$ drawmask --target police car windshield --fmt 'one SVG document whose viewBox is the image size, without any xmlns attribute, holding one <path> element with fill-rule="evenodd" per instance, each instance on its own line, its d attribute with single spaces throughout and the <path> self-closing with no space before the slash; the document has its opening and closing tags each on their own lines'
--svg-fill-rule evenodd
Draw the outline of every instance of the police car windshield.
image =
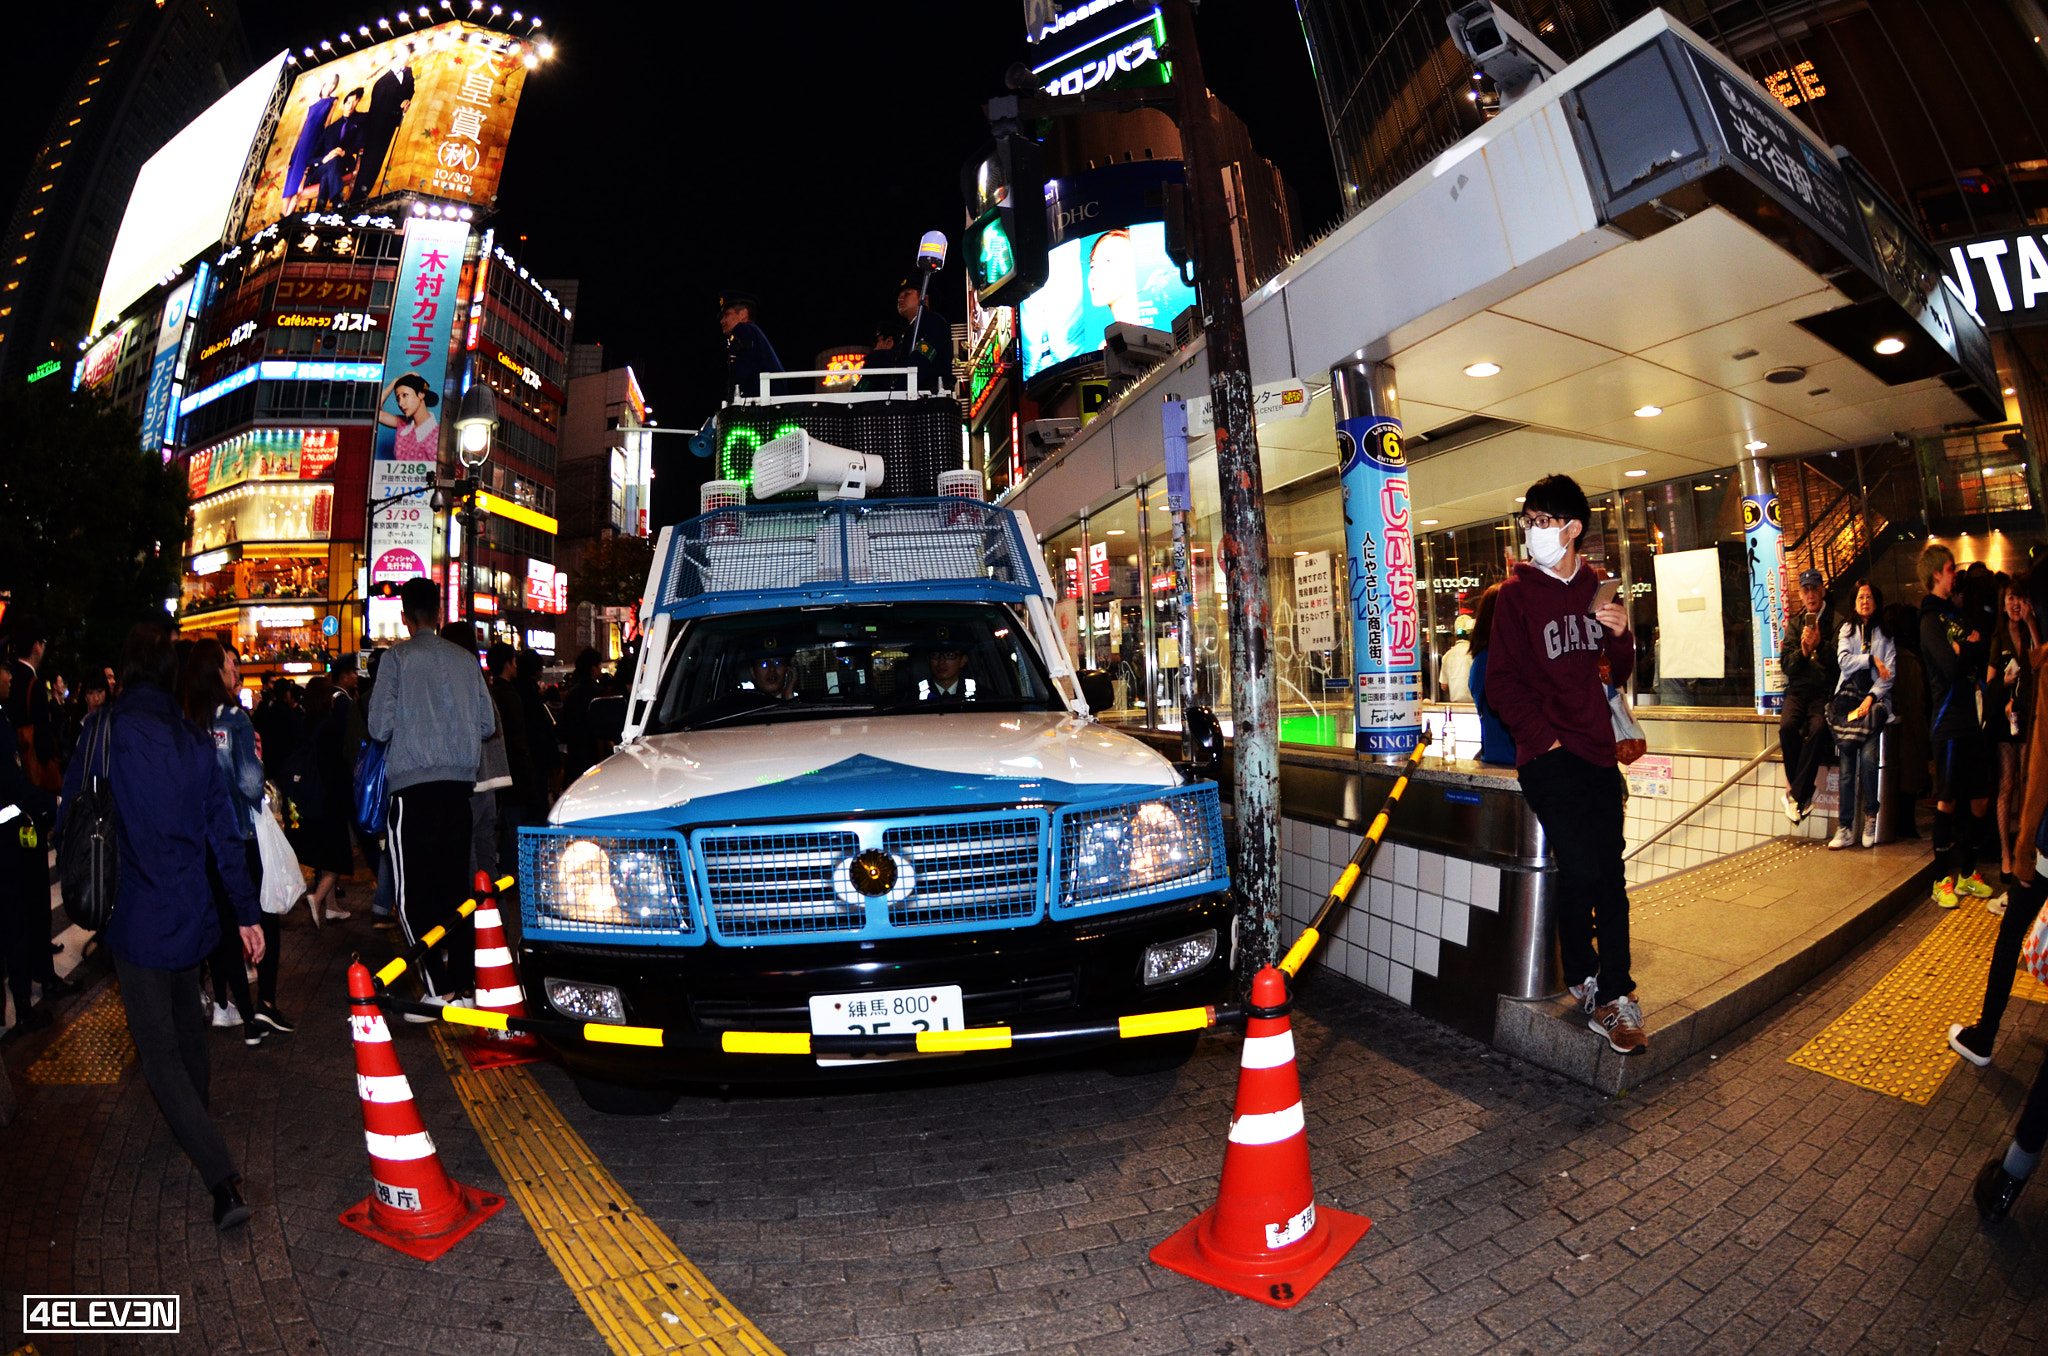
<svg viewBox="0 0 2048 1356">
<path fill-rule="evenodd" d="M 898 604 L 783 610 L 707 618 L 692 625 L 670 663 L 649 731 L 656 733 L 860 713 L 921 714 L 979 711 L 1056 710 L 1059 705 L 1041 662 L 1017 617 L 996 605 L 943 603 Z"/>
</svg>

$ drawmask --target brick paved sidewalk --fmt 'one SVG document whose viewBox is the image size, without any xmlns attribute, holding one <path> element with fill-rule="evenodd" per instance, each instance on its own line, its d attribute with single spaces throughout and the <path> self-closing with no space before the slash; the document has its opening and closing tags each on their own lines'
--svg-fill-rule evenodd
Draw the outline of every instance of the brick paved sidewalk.
<svg viewBox="0 0 2048 1356">
<path fill-rule="evenodd" d="M 1235 1042 L 1210 1040 L 1180 1073 L 1121 1081 L 1088 1066 L 875 1090 L 691 1097 L 659 1120 L 594 1116 L 552 1066 L 538 1076 L 640 1206 L 791 1356 L 940 1356 L 985 1352 L 1113 1353 L 1632 1352 L 2015 1352 L 2041 1349 L 2046 1190 L 2036 1187 L 2002 1230 L 1982 1231 L 1966 1199 L 1971 1174 L 1999 1146 L 2048 1042 L 2048 1010 L 2016 1001 L 1992 1070 L 1958 1068 L 1926 1109 L 1789 1066 L 1785 1058 L 1871 986 L 1936 920 L 1922 907 L 1817 984 L 1711 1052 L 1614 1101 L 1491 1052 L 1333 978 L 1305 983 L 1298 1036 L 1320 1199 L 1375 1219 L 1361 1247 L 1295 1311 L 1277 1313 L 1149 1265 L 1144 1252 L 1212 1199 L 1235 1080 Z M 220 1033 L 213 1098 L 259 1208 L 249 1231 L 223 1242 L 211 1231 L 206 1198 L 136 1078 L 114 1087 L 26 1088 L 23 1119 L 0 1132 L 0 1279 L 11 1346 L 21 1291 L 177 1290 L 186 1296 L 186 1334 L 174 1342 L 80 1343 L 83 1351 L 598 1352 L 604 1348 L 522 1218 L 508 1209 L 430 1268 L 341 1229 L 334 1217 L 368 1189 L 341 997 L 347 952 L 383 953 L 362 917 L 315 935 L 299 914 L 287 924 L 283 999 L 301 1031 L 252 1051 Z M 419 1028 L 398 1025 L 399 1050 L 451 1173 L 473 1184 L 500 1185 Z"/>
<path fill-rule="evenodd" d="M 248 1050 L 238 1028 L 214 1032 L 212 1104 L 256 1211 L 248 1228 L 223 1238 L 211 1226 L 211 1198 L 174 1142 L 138 1074 L 112 1086 L 25 1087 L 21 1067 L 49 1038 L 7 1055 L 23 1114 L 0 1134 L 0 1351 L 20 1341 L 21 1293 L 180 1293 L 184 1298 L 182 1336 L 121 1341 L 37 1339 L 38 1351 L 321 1353 L 603 1353 L 606 1349 L 518 1212 L 500 1212 L 439 1263 L 428 1267 L 339 1226 L 336 1216 L 368 1193 L 369 1183 L 347 1020 L 345 972 L 351 950 L 386 957 L 390 944 L 367 922 L 368 881 L 349 891 L 357 916 L 314 933 L 302 907 L 286 919 L 278 1004 L 299 1029 Z M 400 1055 L 447 1168 L 458 1180 L 503 1189 L 464 1115 L 421 1027 L 396 1024 Z M 67 1018 L 95 998 L 89 992 L 65 1004 Z"/>
<path fill-rule="evenodd" d="M 1513 1061 L 1335 979 L 1305 984 L 1297 1033 L 1319 1198 L 1375 1220 L 1361 1247 L 1297 1309 L 1282 1314 L 1149 1265 L 1145 1251 L 1213 1199 L 1235 1081 L 1235 1042 L 1210 1040 L 1182 1073 L 1124 1082 L 1087 1068 L 891 1093 L 686 1100 L 662 1121 L 611 1120 L 584 1111 L 559 1073 L 543 1075 L 567 1114 L 674 1240 L 791 1355 L 933 1356 L 1023 1350 L 1069 1356 L 1302 1353 L 1935 1352 L 2040 1350 L 2048 1191 L 2037 1186 L 2001 1231 L 1981 1231 L 1967 1197 L 1971 1175 L 1999 1147 L 2044 1051 L 2048 1012 L 2016 1001 L 1993 1069 L 1958 1068 L 1930 1108 L 1885 1098 L 1788 1065 L 1785 1058 L 1881 976 L 1936 919 L 1920 908 L 1818 984 L 1721 1046 L 1616 1101 Z"/>
</svg>

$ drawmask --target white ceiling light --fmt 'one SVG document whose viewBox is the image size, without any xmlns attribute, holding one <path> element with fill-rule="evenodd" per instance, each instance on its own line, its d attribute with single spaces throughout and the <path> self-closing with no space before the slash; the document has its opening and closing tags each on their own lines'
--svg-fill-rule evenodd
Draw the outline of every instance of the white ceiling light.
<svg viewBox="0 0 2048 1356">
<path fill-rule="evenodd" d="M 1439 524 L 1439 519 L 1432 518 L 1428 519 L 1420 520 L 1422 526 L 1434 526 Z"/>
<path fill-rule="evenodd" d="M 1637 418 L 1649 418 L 1659 416 L 1664 412 L 1662 407 L 1652 404 L 1647 404 L 1632 411 Z"/>
<path fill-rule="evenodd" d="M 1490 377 L 1499 374 L 1502 369 L 1499 364 L 1488 361 L 1481 361 L 1470 365 L 1463 369 L 1466 376 L 1477 378 Z"/>
<path fill-rule="evenodd" d="M 1904 340 L 1893 336 L 1887 336 L 1877 341 L 1874 347 L 1875 352 L 1884 356 L 1891 356 L 1901 353 L 1906 347 Z"/>
<path fill-rule="evenodd" d="M 1752 440 L 1744 443 L 1744 450 L 1750 452 L 1757 452 L 1768 449 L 1769 444 L 1761 440 Z"/>
<path fill-rule="evenodd" d="M 1648 473 L 1646 469 L 1631 469 L 1624 472 L 1625 476 L 1631 478 L 1638 478 L 1646 476 Z"/>
</svg>

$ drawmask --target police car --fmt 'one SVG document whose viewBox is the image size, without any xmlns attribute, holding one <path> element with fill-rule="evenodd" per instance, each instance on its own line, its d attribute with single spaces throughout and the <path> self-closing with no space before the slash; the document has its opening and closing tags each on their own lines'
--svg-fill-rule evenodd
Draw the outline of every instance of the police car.
<svg viewBox="0 0 2048 1356">
<path fill-rule="evenodd" d="M 617 751 L 567 789 L 545 827 L 521 832 L 522 980 L 533 1015 L 704 1032 L 910 1033 L 992 1025 L 1044 1027 L 1225 1000 L 1233 917 L 1217 788 L 1091 717 L 1055 627 L 1051 590 L 1024 515 L 969 498 L 831 499 L 722 507 L 662 532 L 640 614 L 645 637 Z M 619 1113 L 662 1111 L 688 1082 L 863 1076 L 1009 1058 L 1001 1053 L 816 1060 L 564 1041 L 560 1053 L 590 1106 Z M 1184 1060 L 1195 1038 L 1184 1034 L 1121 1042 L 1116 1053 L 1136 1064 Z"/>
</svg>

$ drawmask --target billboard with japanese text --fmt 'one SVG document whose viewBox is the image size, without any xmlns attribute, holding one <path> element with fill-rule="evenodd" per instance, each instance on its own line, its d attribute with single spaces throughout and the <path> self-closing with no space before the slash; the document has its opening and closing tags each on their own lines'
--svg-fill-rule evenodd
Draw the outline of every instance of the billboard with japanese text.
<svg viewBox="0 0 2048 1356">
<path fill-rule="evenodd" d="M 526 70 L 527 42 L 467 23 L 449 22 L 390 39 L 305 71 L 295 81 L 268 147 L 242 233 L 245 237 L 287 216 L 314 211 L 353 214 L 380 195 L 409 191 L 449 201 L 487 206 L 493 201 Z"/>
<path fill-rule="evenodd" d="M 465 222 L 415 216 L 408 221 L 383 364 L 370 492 L 376 506 L 371 519 L 371 583 L 405 579 L 430 572 L 434 534 L 433 514 L 423 494 L 407 494 L 431 483 L 436 473 L 442 439 L 440 404 L 449 362 L 462 261 L 469 228 Z"/>
</svg>

